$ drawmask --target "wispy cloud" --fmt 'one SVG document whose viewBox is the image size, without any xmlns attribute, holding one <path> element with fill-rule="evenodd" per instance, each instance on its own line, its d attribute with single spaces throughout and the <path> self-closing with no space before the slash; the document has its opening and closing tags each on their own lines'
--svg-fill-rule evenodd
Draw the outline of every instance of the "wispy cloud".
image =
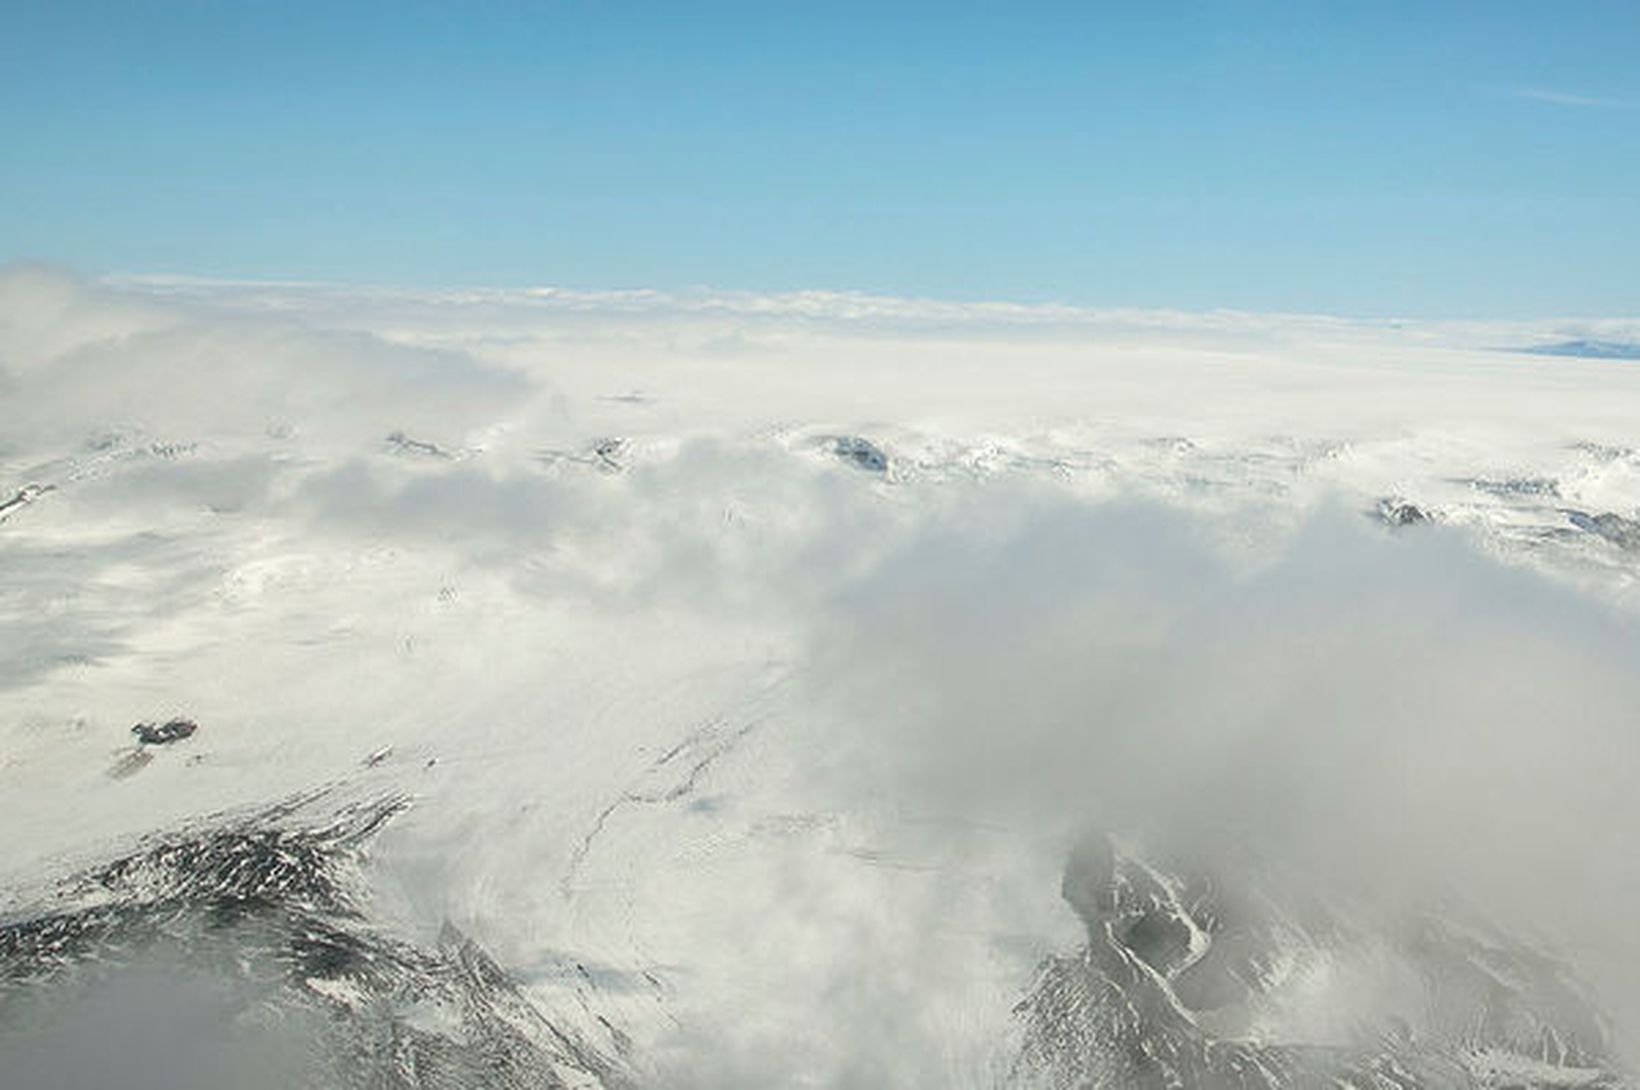
<svg viewBox="0 0 1640 1090">
<path fill-rule="evenodd" d="M 1640 110 L 1640 100 L 1589 95 L 1542 87 L 1516 87 L 1509 92 L 1511 97 L 1522 100 L 1575 108 L 1633 111 Z"/>
</svg>

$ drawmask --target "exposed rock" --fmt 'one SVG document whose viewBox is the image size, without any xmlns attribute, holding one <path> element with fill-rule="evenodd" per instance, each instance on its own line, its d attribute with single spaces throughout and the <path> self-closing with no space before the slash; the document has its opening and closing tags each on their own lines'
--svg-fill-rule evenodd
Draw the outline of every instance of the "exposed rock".
<svg viewBox="0 0 1640 1090">
<path fill-rule="evenodd" d="M 4 520 L 21 508 L 33 502 L 41 496 L 54 490 L 54 485 L 28 484 L 19 489 L 12 497 L 0 502 L 0 521 Z"/>
<path fill-rule="evenodd" d="M 1575 510 L 1567 510 L 1566 515 L 1577 528 L 1600 537 L 1622 549 L 1629 550 L 1640 550 L 1640 520 L 1631 519 L 1612 512 L 1592 514 Z"/>
<path fill-rule="evenodd" d="M 617 437 L 606 437 L 596 441 L 591 448 L 591 455 L 595 465 L 606 472 L 617 472 L 624 468 L 623 456 L 626 454 L 627 444 L 624 439 Z"/>
<path fill-rule="evenodd" d="M 106 972 L 140 962 L 149 950 L 169 949 L 191 968 L 258 990 L 271 1011 L 322 1016 L 305 1020 L 319 1038 L 307 1043 L 323 1067 L 322 1085 L 390 1090 L 564 1090 L 616 1090 L 630 1086 L 613 1027 L 596 1043 L 545 1016 L 479 945 L 448 925 L 430 947 L 395 937 L 366 919 L 357 862 L 367 842 L 407 803 L 396 796 L 336 808 L 319 792 L 249 815 L 153 838 L 112 860 L 65 879 L 34 902 L 0 915 L 0 1010 L 79 971 Z"/>
<path fill-rule="evenodd" d="M 629 451 L 629 443 L 622 437 L 604 437 L 595 440 L 584 449 L 575 452 L 560 450 L 544 449 L 537 452 L 537 456 L 543 464 L 553 466 L 564 463 L 582 465 L 607 473 L 619 473 L 627 468 L 626 457 Z"/>
<path fill-rule="evenodd" d="M 1069 1090 L 1087 1087 L 1288 1090 L 1346 1086 L 1362 1090 L 1432 1090 L 1625 1086 L 1601 1018 L 1566 970 L 1552 959 L 1470 920 L 1462 925 L 1434 915 L 1414 915 L 1389 929 L 1361 927 L 1328 905 L 1260 879 L 1257 867 L 1237 867 L 1235 882 L 1148 862 L 1097 836 L 1074 851 L 1065 873 L 1064 894 L 1087 928 L 1088 944 L 1080 953 L 1046 960 L 1035 987 L 1016 1012 L 1024 1019 L 1024 1042 L 1013 1076 L 1014 1085 Z M 1289 999 L 1304 1005 L 1316 973 L 1347 981 L 1350 969 L 1413 982 L 1404 1010 L 1383 1010 L 1377 994 L 1398 995 L 1371 974 L 1356 982 L 1365 996 L 1346 1036 L 1319 1036 L 1285 1024 L 1280 1014 Z M 1346 983 L 1341 1002 L 1351 1003 L 1357 991 Z"/>
<path fill-rule="evenodd" d="M 448 460 L 454 456 L 436 443 L 410 437 L 401 431 L 395 431 L 386 436 L 386 441 L 393 450 L 400 454 Z"/>
<path fill-rule="evenodd" d="M 1381 499 L 1376 508 L 1377 517 L 1386 525 L 1396 528 L 1425 524 L 1433 522 L 1432 515 L 1411 502 L 1394 498 Z"/>
<path fill-rule="evenodd" d="M 1534 497 L 1557 499 L 1561 496 L 1558 480 L 1548 477 L 1520 477 L 1499 479 L 1475 478 L 1468 482 L 1475 490 L 1501 498 Z"/>
<path fill-rule="evenodd" d="M 879 474 L 887 473 L 889 465 L 888 456 L 877 446 L 869 440 L 859 436 L 839 436 L 832 439 L 832 453 L 855 468 L 868 472 Z"/>
<path fill-rule="evenodd" d="M 168 720 L 160 724 L 149 722 L 140 722 L 131 728 L 139 744 L 149 746 L 166 745 L 191 737 L 198 729 L 198 724 L 189 719 L 179 717 Z"/>
<path fill-rule="evenodd" d="M 1571 449 L 1592 457 L 1601 462 L 1610 462 L 1632 456 L 1636 453 L 1632 448 L 1615 446 L 1608 444 L 1587 440 L 1580 440 L 1571 444 Z"/>
</svg>

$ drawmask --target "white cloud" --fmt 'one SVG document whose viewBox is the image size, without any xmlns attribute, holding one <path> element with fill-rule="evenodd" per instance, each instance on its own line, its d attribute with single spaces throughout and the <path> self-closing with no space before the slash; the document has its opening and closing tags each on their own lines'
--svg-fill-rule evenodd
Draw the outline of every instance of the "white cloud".
<svg viewBox="0 0 1640 1090">
<path fill-rule="evenodd" d="M 1629 99 L 1597 96 L 1539 87 L 1516 88 L 1511 94 L 1518 99 L 1566 107 L 1626 111 L 1640 110 L 1640 101 Z"/>
<path fill-rule="evenodd" d="M 79 444 L 111 432 L 129 432 L 165 442 L 188 442 L 214 437 L 245 438 L 309 431 L 323 437 L 363 444 L 399 427 L 457 439 L 478 421 L 489 419 L 525 388 L 520 378 L 454 353 L 392 345 L 365 333 L 320 331 L 296 323 L 170 307 L 127 293 L 113 294 L 51 271 L 21 268 L 0 275 L 0 360 L 9 376 L 11 409 L 6 430 L 13 443 L 45 448 Z"/>
<path fill-rule="evenodd" d="M 0 275 L 1 467 L 7 481 L 56 486 L 1 521 L 0 809 L 12 828 L 3 871 L 30 873 L 134 831 L 340 778 L 375 775 L 421 798 L 377 853 L 382 895 L 409 929 L 453 919 L 493 946 L 547 1010 L 607 1014 L 670 1085 L 982 1085 L 1009 1056 L 1015 1002 L 1037 957 L 1079 941 L 1057 886 L 1069 839 L 1089 822 L 1209 855 L 1256 850 L 1318 891 L 1369 891 L 1389 906 L 1457 891 L 1501 922 L 1576 947 L 1628 1029 L 1640 1013 L 1640 960 L 1623 911 L 1640 884 L 1623 837 L 1635 823 L 1632 660 L 1635 557 L 1567 522 L 1565 507 L 1640 514 L 1640 456 L 1627 446 L 1640 411 L 1640 371 L 1604 362 L 1516 357 L 1494 347 L 1568 327 L 1395 325 L 1252 315 L 1125 314 L 808 293 L 784 296 L 451 292 L 133 280 L 103 286 L 27 268 Z M 198 717 L 197 763 L 161 758 L 126 780 L 105 773 L 132 720 L 176 712 Z M 1387 493 L 1417 501 L 1445 524 L 1392 536 L 1360 516 Z M 868 435 L 887 455 L 881 474 L 834 456 L 836 435 Z M 570 964 L 620 985 L 584 993 Z"/>
</svg>

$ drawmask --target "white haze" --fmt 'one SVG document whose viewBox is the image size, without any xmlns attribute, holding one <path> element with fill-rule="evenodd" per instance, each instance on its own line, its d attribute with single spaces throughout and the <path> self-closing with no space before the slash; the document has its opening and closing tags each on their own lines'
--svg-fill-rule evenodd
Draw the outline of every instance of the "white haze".
<svg viewBox="0 0 1640 1090">
<path fill-rule="evenodd" d="M 1213 859 L 1258 854 L 1317 891 L 1380 907 L 1455 899 L 1564 951 L 1595 984 L 1631 1050 L 1640 1039 L 1640 860 L 1633 854 L 1640 713 L 1639 553 L 1578 529 L 1567 511 L 1635 516 L 1640 505 L 1640 367 L 1504 351 L 1555 340 L 1632 338 L 1634 322 L 1421 326 L 1242 315 L 1117 314 L 860 298 L 444 293 L 165 281 L 95 285 L 49 269 L 0 272 L 0 503 L 28 484 L 48 487 L 0 521 L 0 872 L 21 889 L 148 830 L 347 777 L 412 791 L 417 805 L 386 832 L 372 866 L 381 914 L 410 935 L 451 920 L 481 939 L 549 1014 L 575 1019 L 574 965 L 607 982 L 607 1006 L 661 1086 L 978 1087 L 1007 1065 L 1016 1003 L 1040 958 L 1081 941 L 1058 880 L 1070 843 L 1090 825 Z M 197 718 L 201 734 L 130 777 L 108 776 L 134 721 L 176 714 Z M 1366 515 L 1386 496 L 1419 503 L 1437 523 L 1393 533 Z M 881 476 L 834 456 L 832 436 L 868 436 L 891 461 Z M 1327 995 L 1306 1016 L 1348 1022 L 1355 996 Z M 686 784 L 658 757 L 683 744 L 695 772 Z"/>
</svg>

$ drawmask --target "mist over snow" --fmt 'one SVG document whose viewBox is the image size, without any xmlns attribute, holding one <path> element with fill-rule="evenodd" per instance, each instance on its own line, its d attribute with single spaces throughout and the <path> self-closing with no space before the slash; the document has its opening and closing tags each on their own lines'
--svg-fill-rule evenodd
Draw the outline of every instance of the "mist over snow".
<svg viewBox="0 0 1640 1090">
<path fill-rule="evenodd" d="M 853 295 L 379 289 L 142 278 L 91 282 L 51 268 L 0 269 L 0 881 L 0 1045 L 42 1087 L 104 1064 L 64 1044 L 85 1035 L 135 1039 L 152 1085 L 212 1085 L 237 1068 L 289 1085 L 853 1088 L 1132 1085 L 1618 1086 L 1640 1052 L 1640 862 L 1630 842 L 1640 823 L 1640 366 L 1619 356 L 1542 354 L 1542 345 L 1633 343 L 1640 322 L 1416 323 L 947 303 Z M 130 728 L 180 716 L 199 727 L 184 741 L 144 747 Z M 180 993 L 177 1019 L 156 1024 L 143 995 Z"/>
</svg>

